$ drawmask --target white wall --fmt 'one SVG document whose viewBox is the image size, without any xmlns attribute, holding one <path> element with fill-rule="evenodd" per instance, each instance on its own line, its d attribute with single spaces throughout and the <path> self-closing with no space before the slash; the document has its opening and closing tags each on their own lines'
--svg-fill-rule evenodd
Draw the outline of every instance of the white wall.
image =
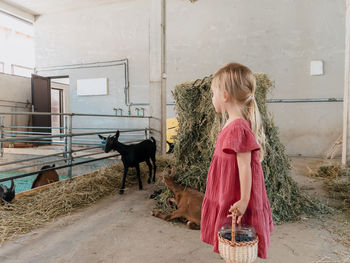
<svg viewBox="0 0 350 263">
<path fill-rule="evenodd" d="M 96 7 L 79 9 L 64 13 L 40 16 L 35 23 L 36 55 L 36 66 L 39 70 L 44 67 L 95 62 L 102 62 L 129 58 L 130 90 L 134 102 L 148 102 L 149 70 L 149 0 L 132 0 L 113 3 L 97 5 Z M 113 113 L 112 108 L 117 105 L 110 106 L 110 113 Z M 50 72 L 45 72 L 44 75 L 50 75 Z"/>
<path fill-rule="evenodd" d="M 70 80 L 70 103 L 69 108 L 70 112 L 79 113 L 115 114 L 114 108 L 123 108 L 123 114 L 127 114 L 128 108 L 125 104 L 124 90 L 125 86 L 124 65 L 86 67 L 69 69 L 63 66 L 58 70 L 45 70 L 51 66 L 60 66 L 65 65 L 115 61 L 128 58 L 129 62 L 130 96 L 132 103 L 148 103 L 149 73 L 149 1 L 139 0 L 132 0 L 98 5 L 94 7 L 84 8 L 64 13 L 40 16 L 35 22 L 36 42 L 36 59 L 38 74 L 45 76 L 53 76 L 68 75 Z M 148 119 L 143 120 L 119 118 L 115 120 L 111 118 L 100 118 L 76 117 L 73 121 L 74 127 L 135 128 L 146 128 L 148 124 Z M 77 96 L 77 79 L 108 78 L 108 95 L 102 96 Z M 132 107 L 132 114 L 136 114 L 135 107 Z"/>
<path fill-rule="evenodd" d="M 343 96 L 344 49 L 344 0 L 283 0 L 279 1 L 267 0 L 254 0 L 250 1 L 238 0 L 199 0 L 193 3 L 187 0 L 168 0 L 167 4 L 166 67 L 167 74 L 168 102 L 173 101 L 170 92 L 176 84 L 206 76 L 215 72 L 218 68 L 231 61 L 237 61 L 247 65 L 254 71 L 268 73 L 276 85 L 269 98 L 319 98 Z M 74 10 L 67 12 L 41 16 L 35 21 L 36 41 L 36 62 L 38 68 L 71 64 L 114 60 L 128 57 L 130 64 L 130 96 L 132 102 L 148 102 L 149 70 L 149 30 L 150 0 L 130 0 Z M 342 126 L 342 103 L 306 103 L 304 104 L 270 104 L 269 108 L 273 114 L 276 125 L 280 127 L 282 142 L 286 145 L 288 153 L 312 156 L 322 155 L 334 140 L 340 135 Z M 325 75 L 316 77 L 309 74 L 309 66 L 312 59 L 322 59 L 325 63 Z M 110 114 L 115 105 L 107 100 L 104 106 L 109 107 Z M 173 106 L 167 108 L 169 118 L 174 116 Z M 124 98 L 118 98 L 117 102 L 122 107 Z M 89 73 L 92 77 L 101 73 L 93 71 Z"/>
<path fill-rule="evenodd" d="M 30 105 L 25 103 L 27 102 L 31 103 L 31 79 L 24 77 L 16 76 L 0 73 L 0 112 L 26 112 L 31 111 Z M 29 117 L 21 115 L 2 115 L 4 119 L 3 120 L 3 124 L 6 126 L 11 126 L 15 125 L 20 126 L 24 126 L 29 124 Z"/>
<path fill-rule="evenodd" d="M 279 1 L 267 0 L 246 1 L 242 0 L 223 0 L 219 1 L 199 0 L 193 4 L 183 0 L 167 1 L 167 66 L 168 80 L 167 85 L 169 89 L 182 82 L 202 77 L 213 73 L 220 67 L 231 61 L 235 61 L 248 65 L 254 72 L 266 72 L 275 82 L 275 87 L 269 97 L 289 99 L 296 98 L 314 98 L 343 97 L 345 25 L 344 0 L 283 0 Z M 280 128 L 282 142 L 286 145 L 288 154 L 322 155 L 336 138 L 341 134 L 342 124 L 342 103 L 301 103 L 297 104 L 270 104 L 269 109 L 273 113 L 275 122 Z M 325 64 L 325 76 L 309 76 L 310 61 L 314 59 L 323 59 Z M 169 92 L 168 100 L 172 99 Z"/>
</svg>

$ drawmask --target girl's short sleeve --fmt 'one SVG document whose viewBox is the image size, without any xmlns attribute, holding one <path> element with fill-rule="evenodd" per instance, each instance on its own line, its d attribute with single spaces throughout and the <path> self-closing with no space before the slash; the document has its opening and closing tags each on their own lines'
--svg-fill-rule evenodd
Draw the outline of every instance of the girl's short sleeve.
<svg viewBox="0 0 350 263">
<path fill-rule="evenodd" d="M 260 149 L 260 147 L 256 140 L 254 135 L 252 131 L 243 127 L 242 127 L 236 126 L 238 127 L 234 127 L 227 135 L 227 138 L 224 139 L 223 144 L 223 150 L 224 152 L 229 154 L 234 153 L 255 151 Z"/>
</svg>

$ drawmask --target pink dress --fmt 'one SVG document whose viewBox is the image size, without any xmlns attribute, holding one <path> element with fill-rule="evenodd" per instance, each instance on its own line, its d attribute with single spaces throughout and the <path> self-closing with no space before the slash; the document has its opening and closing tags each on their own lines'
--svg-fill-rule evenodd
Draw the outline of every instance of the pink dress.
<svg viewBox="0 0 350 263">
<path fill-rule="evenodd" d="M 268 255 L 268 249 L 270 245 L 270 233 L 273 231 L 274 227 L 269 201 L 267 197 L 262 166 L 259 160 L 259 146 L 250 127 L 250 123 L 246 120 L 242 119 L 236 119 L 219 132 L 213 157 L 209 168 L 205 196 L 202 204 L 201 227 L 201 240 L 214 246 L 213 250 L 218 253 L 218 244 L 217 233 L 224 224 L 231 224 L 231 217 L 227 217 L 231 205 L 240 200 L 240 186 L 239 173 L 236 154 L 238 152 L 247 152 L 252 151 L 251 163 L 252 175 L 252 184 L 250 200 L 246 211 L 242 218 L 242 224 L 247 224 L 254 227 L 259 238 L 258 249 L 258 257 L 267 259 Z"/>
</svg>

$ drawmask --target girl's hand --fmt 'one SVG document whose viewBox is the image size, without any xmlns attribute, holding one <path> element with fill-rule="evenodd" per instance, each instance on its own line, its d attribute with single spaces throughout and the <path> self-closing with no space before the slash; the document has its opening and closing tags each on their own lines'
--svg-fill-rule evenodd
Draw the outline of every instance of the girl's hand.
<svg viewBox="0 0 350 263">
<path fill-rule="evenodd" d="M 237 224 L 239 224 L 241 223 L 241 219 L 243 216 L 247 208 L 248 204 L 248 202 L 243 200 L 239 200 L 230 207 L 229 212 L 234 213 L 232 212 L 236 209 L 237 211 L 238 220 L 237 218 Z M 233 215 L 229 214 L 228 217 Z"/>
</svg>

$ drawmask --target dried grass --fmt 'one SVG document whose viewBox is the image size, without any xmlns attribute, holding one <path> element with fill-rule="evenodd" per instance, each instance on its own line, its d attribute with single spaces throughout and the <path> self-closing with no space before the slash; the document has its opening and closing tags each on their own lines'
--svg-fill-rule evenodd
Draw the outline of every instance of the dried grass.
<svg viewBox="0 0 350 263">
<path fill-rule="evenodd" d="M 331 179 L 339 177 L 344 175 L 349 172 L 339 163 L 337 163 L 330 161 L 328 161 L 323 163 L 317 168 L 316 169 L 312 169 L 308 167 L 309 171 L 306 175 L 310 177 L 318 178 Z"/>
<path fill-rule="evenodd" d="M 87 206 L 94 203 L 104 197 L 108 195 L 116 193 L 120 189 L 123 170 L 123 164 L 119 162 L 105 167 L 91 173 L 65 180 L 58 184 L 53 184 L 46 188 L 42 191 L 16 198 L 13 202 L 0 206 L 0 246 L 6 241 L 18 235 L 27 233 L 51 221 L 60 216 L 68 214 L 79 208 Z M 159 171 L 170 165 L 173 161 L 168 158 L 157 157 L 157 164 Z M 131 168 L 127 177 L 127 186 L 129 186 L 137 184 L 137 178 L 132 176 L 133 172 Z M 148 177 L 148 168 L 145 164 L 141 164 L 141 173 L 143 178 Z"/>
<path fill-rule="evenodd" d="M 178 134 L 175 139 L 174 155 L 176 162 L 176 171 L 175 178 L 178 183 L 205 192 L 207 174 L 211 159 L 213 154 L 221 116 L 216 114 L 211 102 L 211 95 L 210 88 L 212 77 L 211 76 L 191 82 L 187 82 L 176 86 L 174 93 L 176 104 L 177 117 L 179 124 Z M 262 164 L 264 173 L 267 192 L 270 202 L 274 220 L 277 223 L 288 221 L 298 220 L 301 214 L 313 215 L 332 212 L 332 209 L 317 200 L 312 198 L 300 190 L 296 183 L 289 175 L 291 167 L 290 162 L 285 153 L 285 147 L 280 141 L 278 132 L 278 128 L 274 125 L 273 120 L 266 107 L 266 96 L 273 84 L 266 74 L 256 73 L 257 89 L 255 96 L 262 116 L 267 141 L 265 158 Z M 170 196 L 169 192 L 165 192 L 157 198 L 157 209 L 167 213 L 172 210 L 166 203 L 166 199 Z"/>
<path fill-rule="evenodd" d="M 349 212 L 350 216 L 350 168 L 342 165 L 338 162 L 332 161 L 326 161 L 321 164 L 317 169 L 309 169 L 309 173 L 307 175 L 311 177 L 319 179 L 323 179 L 323 188 L 327 191 L 328 197 L 339 200 L 343 203 L 343 210 Z"/>
</svg>

